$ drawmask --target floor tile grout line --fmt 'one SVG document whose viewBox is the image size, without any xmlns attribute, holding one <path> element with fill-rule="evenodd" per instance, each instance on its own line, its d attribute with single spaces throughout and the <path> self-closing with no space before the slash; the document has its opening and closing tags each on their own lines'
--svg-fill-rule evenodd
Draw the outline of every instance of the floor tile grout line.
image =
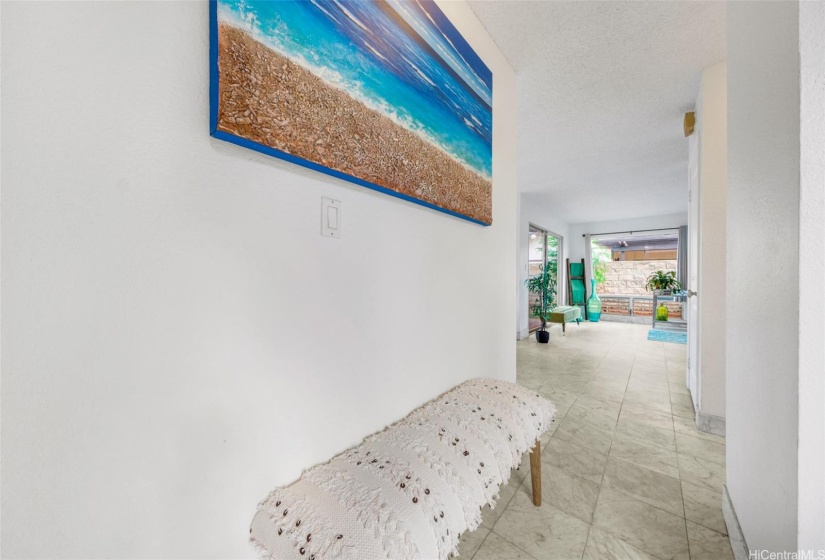
<svg viewBox="0 0 825 560">
<path fill-rule="evenodd" d="M 573 446 L 579 449 L 594 453 L 608 457 L 608 453 L 603 453 L 601 452 L 581 444 L 575 441 L 569 441 L 561 439 L 556 440 L 560 441 Z M 555 436 L 555 432 L 550 439 L 551 441 Z M 549 439 L 548 444 L 549 446 Z M 544 453 L 544 451 L 541 452 Z"/>
<path fill-rule="evenodd" d="M 582 553 L 580 557 L 580 560 L 584 560 L 584 556 L 587 551 L 590 539 L 590 536 L 593 525 L 592 524 L 588 524 L 588 533 L 586 538 L 584 547 L 582 549 Z"/>
<path fill-rule="evenodd" d="M 645 446 L 672 452 L 676 454 L 675 443 L 675 434 L 674 437 L 674 445 L 672 448 L 663 446 L 653 442 L 649 442 L 631 434 L 624 432 L 616 432 L 621 436 L 632 439 L 640 444 Z M 638 422 L 628 421 L 629 422 L 633 422 L 637 424 L 640 424 L 646 427 L 655 427 L 647 425 L 642 424 Z"/>
<path fill-rule="evenodd" d="M 624 491 L 617 489 L 613 489 L 613 491 L 622 494 L 635 501 L 673 516 L 683 520 L 687 519 L 684 516 L 677 514 L 658 506 L 649 503 L 639 499 L 636 497 Z M 600 493 L 601 495 L 601 488 Z"/>
<path fill-rule="evenodd" d="M 675 424 L 673 418 L 673 410 L 672 395 L 670 389 L 670 380 L 667 369 L 667 360 L 665 356 L 665 377 L 667 381 L 668 398 L 668 402 L 670 406 L 670 417 L 671 427 L 674 434 L 674 446 L 676 450 L 677 468 L 679 484 L 679 494 L 682 502 L 683 510 L 683 514 L 685 521 L 685 534 L 689 546 L 689 538 L 687 532 L 687 513 L 684 502 L 684 496 L 681 483 L 682 477 L 681 467 L 679 461 L 678 441 L 675 434 Z M 664 354 L 664 347 L 662 342 L 662 350 Z"/>
<path fill-rule="evenodd" d="M 636 545 L 629 542 L 618 535 L 600 527 L 597 527 L 594 525 L 589 526 L 605 533 L 606 533 L 618 541 L 620 541 L 631 547 L 641 551 L 649 556 L 655 560 L 662 560 L 662 558 Z M 587 537 L 589 542 L 590 538 L 590 534 L 588 531 Z"/>
<path fill-rule="evenodd" d="M 672 475 L 650 467 L 648 466 L 637 463 L 628 459 L 625 459 L 614 455 L 610 455 L 609 458 L 620 460 L 641 468 L 666 476 L 673 478 L 681 482 L 681 478 Z M 664 449 L 662 448 L 655 448 L 658 449 Z M 678 459 L 677 461 L 677 466 L 678 464 Z M 677 467 L 677 472 L 678 470 L 678 465 Z"/>
<path fill-rule="evenodd" d="M 691 542 L 690 536 L 688 531 L 687 518 L 685 518 L 685 533 L 688 545 L 688 556 L 690 560 L 693 556 L 693 555 L 691 551 L 690 540 Z"/>
<path fill-rule="evenodd" d="M 675 480 L 681 483 L 682 482 L 681 478 L 666 474 L 651 468 L 643 466 L 623 458 L 612 456 L 611 458 L 617 461 L 620 461 L 648 471 L 650 471 Z"/>
<path fill-rule="evenodd" d="M 478 553 L 482 548 L 484 544 L 487 540 L 488 539 L 490 534 L 493 532 L 492 529 L 488 529 L 488 532 L 482 540 L 482 541 L 473 553 L 469 560 L 473 560 Z"/>
<path fill-rule="evenodd" d="M 641 551 L 652 558 L 658 560 L 662 560 L 661 558 L 641 547 L 633 544 L 628 541 L 621 536 L 613 532 L 610 528 L 604 527 L 600 527 L 595 525 L 591 525 L 591 527 L 594 527 L 598 530 L 604 532 L 608 534 L 612 537 L 632 547 Z"/>
<path fill-rule="evenodd" d="M 506 537 L 491 529 L 491 533 L 495 532 L 496 536 L 507 542 L 509 544 L 525 554 L 530 558 L 536 560 L 534 556 L 519 546 L 515 543 L 514 543 Z"/>
<path fill-rule="evenodd" d="M 689 552 L 689 538 L 687 532 L 687 519 L 671 512 L 642 501 L 624 492 L 618 490 L 614 490 L 620 493 L 635 501 L 658 510 L 667 514 L 672 515 L 681 519 L 685 522 L 685 538 L 688 545 L 688 554 Z M 630 543 L 614 532 L 608 527 L 596 527 L 599 529 L 609 534 L 615 538 L 632 546 L 641 550 L 652 557 L 657 558 L 655 555 L 648 551 Z M 601 496 L 601 488 L 597 501 L 596 508 L 598 508 L 598 500 Z"/>
<path fill-rule="evenodd" d="M 636 353 L 638 350 L 638 346 L 637 346 L 633 356 L 633 360 L 631 364 L 630 373 L 625 384 L 625 388 L 622 399 L 620 403 L 619 410 L 619 414 L 617 415 L 616 422 L 607 455 L 609 457 L 618 427 L 619 420 L 624 407 L 627 388 L 629 386 L 630 380 L 633 374 L 633 368 L 635 367 L 636 359 Z M 602 479 L 603 482 L 603 476 Z M 601 493 L 601 487 L 600 490 Z"/>
<path fill-rule="evenodd" d="M 724 533 L 723 533 L 718 530 L 708 526 L 700 522 L 686 517 L 685 519 L 696 525 L 703 527 L 703 528 L 714 532 L 726 538 L 730 536 Z"/>
</svg>

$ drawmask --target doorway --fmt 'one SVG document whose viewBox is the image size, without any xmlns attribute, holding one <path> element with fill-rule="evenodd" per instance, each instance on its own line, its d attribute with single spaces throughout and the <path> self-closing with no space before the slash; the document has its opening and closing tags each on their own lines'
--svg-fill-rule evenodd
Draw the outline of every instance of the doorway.
<svg viewBox="0 0 825 560">
<path fill-rule="evenodd" d="M 560 265 L 563 241 L 562 237 L 536 225 L 530 224 L 529 231 L 528 276 L 532 278 L 541 273 L 543 266 L 547 266 L 553 283 L 556 287 L 554 291 L 554 305 L 560 305 L 559 297 L 562 278 L 559 273 L 562 269 Z M 532 307 L 538 297 L 532 291 L 528 296 L 528 320 L 530 333 L 536 330 L 541 326 L 541 320 L 533 314 Z"/>
<path fill-rule="evenodd" d="M 657 271 L 671 272 L 678 275 L 680 267 L 679 254 L 679 229 L 656 229 L 633 232 L 616 232 L 591 235 L 590 253 L 592 261 L 593 278 L 596 282 L 596 290 L 602 301 L 602 319 L 644 324 L 650 323 L 654 313 L 653 296 L 647 285 L 648 278 Z M 674 325 L 682 321 L 683 317 L 682 303 L 663 302 Z"/>
</svg>

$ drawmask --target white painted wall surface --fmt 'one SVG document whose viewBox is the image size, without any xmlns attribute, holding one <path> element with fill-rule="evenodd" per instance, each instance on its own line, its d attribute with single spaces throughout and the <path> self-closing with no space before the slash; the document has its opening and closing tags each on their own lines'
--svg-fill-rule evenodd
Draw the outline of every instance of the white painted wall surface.
<svg viewBox="0 0 825 560">
<path fill-rule="evenodd" d="M 797 546 L 797 481 L 799 305 L 799 142 L 799 5 L 795 2 L 731 2 L 727 6 L 728 102 L 727 331 L 727 411 L 727 487 L 746 541 L 751 550 L 795 551 Z"/>
<path fill-rule="evenodd" d="M 304 468 L 327 459 L 461 381 L 481 375 L 515 380 L 516 264 L 517 231 L 515 74 L 465 3 L 443 2 L 443 9 L 495 73 L 494 225 L 486 229 L 209 138 L 208 131 L 208 5 L 204 2 L 3 2 L 2 9 L 2 338 L 2 553 L 4 558 L 253 558 L 247 543 L 248 527 L 258 501 L 275 485 L 292 482 Z M 343 239 L 320 236 L 321 196 L 343 201 Z"/>
<path fill-rule="evenodd" d="M 825 295 L 822 288 L 825 275 L 825 2 L 801 2 L 799 22 L 800 46 L 800 118 L 801 124 L 799 264 L 800 268 L 799 365 L 799 463 L 798 546 L 800 550 L 825 550 L 825 405 L 825 323 L 821 320 L 825 315 Z"/>
<path fill-rule="evenodd" d="M 517 338 L 522 339 L 529 335 L 529 313 L 528 308 L 529 294 L 524 284 L 528 276 L 529 242 L 529 230 L 530 224 L 538 226 L 550 232 L 564 237 L 559 261 L 561 274 L 557 294 L 557 301 L 559 305 L 567 305 L 567 281 L 563 271 L 570 241 L 569 236 L 569 226 L 555 211 L 535 195 L 519 194 L 518 261 L 518 293 Z"/>
<path fill-rule="evenodd" d="M 699 252 L 698 305 L 700 331 L 699 358 L 699 412 L 721 418 L 725 418 L 725 344 L 726 250 L 727 150 L 727 80 L 726 63 L 722 62 L 704 70 L 697 100 L 695 134 L 700 135 L 699 180 L 699 231 L 700 248 Z"/>
<path fill-rule="evenodd" d="M 583 234 L 589 233 L 593 234 L 600 233 L 634 231 L 664 228 L 676 229 L 681 226 L 687 224 L 687 211 L 681 213 L 599 222 L 582 223 L 570 224 L 569 229 L 572 242 L 569 246 L 569 255 L 571 259 L 577 261 L 585 256 L 585 247 Z M 684 204 L 687 209 L 687 186 L 684 192 Z M 687 185 L 687 177 L 685 177 L 685 185 Z M 687 152 L 687 144 L 684 148 Z"/>
</svg>

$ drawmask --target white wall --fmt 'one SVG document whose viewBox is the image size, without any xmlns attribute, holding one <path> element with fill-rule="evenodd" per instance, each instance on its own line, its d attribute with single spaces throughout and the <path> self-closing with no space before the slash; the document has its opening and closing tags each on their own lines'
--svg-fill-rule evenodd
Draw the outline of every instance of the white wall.
<svg viewBox="0 0 825 560">
<path fill-rule="evenodd" d="M 585 255 L 585 247 L 583 235 L 587 233 L 595 234 L 600 233 L 635 231 L 650 229 L 674 229 L 687 224 L 687 212 L 680 213 L 600 222 L 570 224 L 569 228 L 571 240 L 569 247 L 569 256 L 572 261 L 580 261 Z M 685 194 L 685 208 L 687 205 L 687 188 Z M 590 290 L 588 285 L 588 295 Z"/>
<path fill-rule="evenodd" d="M 477 375 L 515 379 L 516 265 L 517 230 L 515 77 L 512 70 L 464 2 L 444 2 L 443 9 L 495 73 L 494 226 L 484 228 L 208 138 L 208 5 L 204 2 L 2 2 L 2 292 L 4 306 L 2 320 L 2 552 L 4 557 L 77 558 L 237 558 L 254 556 L 247 545 L 248 527 L 258 501 L 274 486 L 291 482 L 304 468 L 327 459 L 457 383 Z M 343 240 L 322 238 L 319 233 L 321 196 L 343 200 Z"/>
<path fill-rule="evenodd" d="M 567 299 L 566 275 L 563 271 L 570 241 L 568 224 L 550 207 L 538 195 L 519 194 L 518 242 L 518 280 L 517 289 L 518 293 L 517 338 L 522 339 L 529 335 L 529 314 L 528 307 L 529 295 L 524 283 L 528 277 L 529 243 L 529 229 L 531 223 L 555 234 L 563 237 L 562 250 L 559 256 L 560 268 L 559 284 L 557 290 L 557 300 L 560 305 L 566 305 Z"/>
<path fill-rule="evenodd" d="M 825 299 L 822 288 L 822 280 L 825 276 L 825 2 L 801 2 L 799 22 L 800 44 L 800 120 L 801 124 L 799 264 L 800 268 L 799 365 L 799 457 L 798 549 L 803 550 L 825 550 L 825 445 L 825 321 Z"/>
<path fill-rule="evenodd" d="M 799 5 L 794 2 L 731 2 L 727 8 L 728 94 L 727 337 L 727 384 L 727 487 L 746 541 L 751 550 L 795 551 L 797 546 L 797 473 L 799 326 L 800 309 L 799 292 L 799 159 Z"/>
<path fill-rule="evenodd" d="M 695 133 L 699 135 L 699 237 L 700 241 L 698 279 L 699 345 L 700 382 L 697 414 L 706 415 L 699 426 L 707 426 L 710 420 L 707 416 L 725 418 L 725 344 L 726 320 L 724 311 L 726 298 L 726 251 L 727 147 L 727 79 L 726 62 L 707 67 L 703 72 L 696 108 L 696 122 Z M 720 425 L 720 421 L 714 419 L 713 425 Z"/>
</svg>

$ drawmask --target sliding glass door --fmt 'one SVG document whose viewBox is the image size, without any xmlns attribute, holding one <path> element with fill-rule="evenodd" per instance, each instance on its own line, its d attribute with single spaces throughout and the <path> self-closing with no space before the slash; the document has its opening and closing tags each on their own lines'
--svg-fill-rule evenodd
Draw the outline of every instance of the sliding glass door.
<svg viewBox="0 0 825 560">
<path fill-rule="evenodd" d="M 562 249 L 562 238 L 530 223 L 529 236 L 528 274 L 531 278 L 542 272 L 542 267 L 547 266 L 552 280 L 556 287 L 555 292 L 556 297 L 554 305 L 560 305 L 564 303 L 559 301 L 560 287 L 560 260 Z M 532 313 L 532 308 L 537 298 L 537 294 L 531 293 L 528 296 L 528 307 L 529 327 L 531 331 L 538 329 L 541 323 L 540 319 Z"/>
<path fill-rule="evenodd" d="M 591 250 L 593 278 L 596 282 L 596 289 L 602 301 L 602 319 L 607 320 L 616 315 L 625 316 L 627 322 L 648 323 L 655 311 L 653 307 L 653 296 L 647 287 L 648 278 L 657 271 L 678 272 L 678 245 L 679 237 L 677 228 L 637 232 L 617 232 L 591 235 Z M 682 318 L 682 305 L 677 302 L 666 302 L 671 319 L 678 320 Z"/>
</svg>

